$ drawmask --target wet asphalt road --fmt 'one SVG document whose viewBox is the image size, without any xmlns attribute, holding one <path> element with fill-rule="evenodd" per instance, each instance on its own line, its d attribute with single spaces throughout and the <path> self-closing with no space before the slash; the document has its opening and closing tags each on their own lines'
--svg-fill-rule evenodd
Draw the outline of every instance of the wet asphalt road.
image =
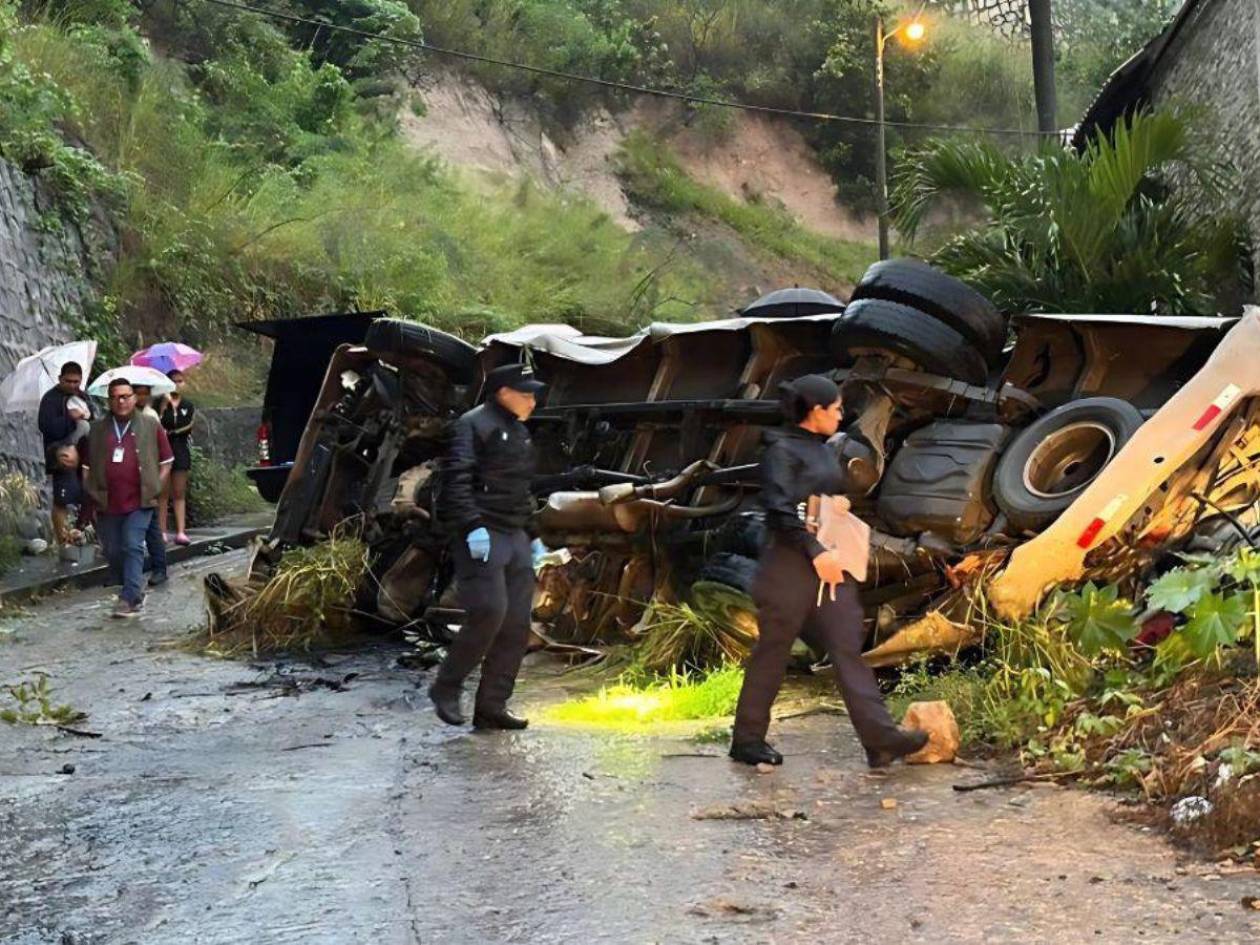
<svg viewBox="0 0 1260 945">
<path fill-rule="evenodd" d="M 321 667 L 284 664 L 291 678 L 348 680 L 343 691 L 321 688 L 286 697 L 277 684 L 233 689 L 270 678 L 277 666 L 214 661 L 162 645 L 200 621 L 200 576 L 208 570 L 242 567 L 242 554 L 186 566 L 138 622 L 109 622 L 102 591 L 62 594 L 0 625 L 0 682 L 48 672 L 58 697 L 91 714 L 79 727 L 104 734 L 91 740 L 44 728 L 0 726 L 0 941 L 9 945 L 167 945 L 407 943 L 1011 943 L 1256 942 L 1260 915 L 1242 909 L 1240 897 L 1260 894 L 1260 873 L 1227 875 L 1179 857 L 1159 837 L 1111 822 L 1105 798 L 1052 788 L 955 794 L 950 785 L 978 774 L 955 768 L 899 769 L 884 777 L 867 774 L 845 719 L 820 715 L 784 721 L 776 728 L 786 767 L 765 776 L 725 761 L 720 746 L 695 744 L 679 733 L 634 736 L 541 726 L 520 734 L 480 735 L 443 728 L 426 708 L 421 674 L 396 669 L 392 651 L 334 655 Z M 582 684 L 534 663 L 518 702 L 537 707 Z M 768 821 L 697 820 L 692 815 L 714 805 L 756 802 L 785 815 Z"/>
</svg>

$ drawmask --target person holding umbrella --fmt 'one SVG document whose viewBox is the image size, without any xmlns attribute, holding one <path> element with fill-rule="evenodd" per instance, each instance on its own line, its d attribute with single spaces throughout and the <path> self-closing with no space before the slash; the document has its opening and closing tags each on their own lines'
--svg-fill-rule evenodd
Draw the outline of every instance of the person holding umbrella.
<svg viewBox="0 0 1260 945">
<path fill-rule="evenodd" d="M 186 378 L 182 370 L 174 369 L 167 374 L 176 389 L 164 398 L 159 419 L 168 436 L 174 457 L 171 473 L 158 504 L 158 528 L 165 540 L 167 533 L 169 506 L 173 502 L 176 529 L 175 544 L 185 546 L 191 543 L 186 531 L 186 500 L 188 481 L 192 463 L 191 454 L 191 433 L 194 422 L 195 408 L 183 395 Z"/>
<path fill-rule="evenodd" d="M 792 643 L 804 632 L 825 644 L 849 715 L 873 769 L 882 767 L 923 747 L 928 734 L 901 730 L 892 720 L 870 667 L 861 658 L 866 632 L 857 584 L 839 550 L 828 550 L 802 518 L 799 508 L 814 496 L 835 496 L 850 490 L 847 476 L 826 440 L 837 432 L 843 410 L 838 386 L 822 375 L 807 375 L 781 385 L 781 406 L 788 428 L 766 433 L 768 444 L 761 462 L 761 502 L 765 509 L 768 543 L 759 559 L 752 592 L 758 610 L 759 638 L 748 660 L 736 710 L 730 756 L 742 763 L 780 765 L 783 756 L 766 742 L 771 709 L 784 677 Z"/>
<path fill-rule="evenodd" d="M 186 499 L 188 479 L 191 468 L 191 432 L 194 415 L 194 406 L 183 398 L 183 389 L 187 371 L 203 362 L 203 355 L 193 347 L 177 342 L 161 342 L 134 353 L 129 361 L 134 365 L 149 368 L 165 375 L 171 384 L 165 395 L 149 407 L 167 432 L 175 458 L 170 478 L 159 502 L 157 515 L 153 524 L 153 532 L 164 542 L 169 540 L 167 530 L 169 511 L 173 499 L 176 527 L 175 544 L 188 545 L 190 540 L 186 533 Z M 149 397 L 144 397 L 141 406 L 149 405 Z"/>
</svg>

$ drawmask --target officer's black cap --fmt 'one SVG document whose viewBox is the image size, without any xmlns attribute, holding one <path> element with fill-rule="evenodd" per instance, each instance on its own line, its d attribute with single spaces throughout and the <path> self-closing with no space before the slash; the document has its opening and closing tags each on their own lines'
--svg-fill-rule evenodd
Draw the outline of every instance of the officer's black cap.
<svg viewBox="0 0 1260 945">
<path fill-rule="evenodd" d="M 523 393 L 539 393 L 545 389 L 546 385 L 534 376 L 532 369 L 529 365 L 519 363 L 500 366 L 487 373 L 486 378 L 486 390 L 488 394 L 492 394 L 500 388 L 505 387 Z"/>
</svg>

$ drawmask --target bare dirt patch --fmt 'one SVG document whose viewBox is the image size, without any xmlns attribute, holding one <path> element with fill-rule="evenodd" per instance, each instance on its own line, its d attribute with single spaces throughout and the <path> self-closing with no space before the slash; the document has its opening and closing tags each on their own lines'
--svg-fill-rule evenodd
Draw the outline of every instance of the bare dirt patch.
<svg viewBox="0 0 1260 945">
<path fill-rule="evenodd" d="M 435 72 L 417 87 L 427 109 L 423 117 L 406 112 L 399 117 L 406 140 L 455 167 L 499 181 L 527 176 L 552 188 L 583 193 L 622 227 L 633 232 L 641 229 L 615 172 L 614 157 L 625 136 L 641 127 L 663 136 L 677 154 L 684 169 L 699 181 L 737 200 L 778 204 L 809 230 L 836 238 L 871 241 L 874 237 L 874 221 L 854 214 L 836 203 L 836 187 L 799 131 L 785 121 L 756 114 L 736 114 L 728 131 L 718 139 L 685 121 L 686 111 L 676 103 L 642 100 L 632 108 L 615 114 L 600 107 L 562 135 L 551 134 L 530 102 L 498 98 L 473 79 L 452 71 Z"/>
</svg>

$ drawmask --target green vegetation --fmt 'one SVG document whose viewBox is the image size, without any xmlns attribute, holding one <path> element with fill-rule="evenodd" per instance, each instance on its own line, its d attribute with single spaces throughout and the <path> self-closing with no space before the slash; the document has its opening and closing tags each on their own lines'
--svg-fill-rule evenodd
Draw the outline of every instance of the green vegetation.
<svg viewBox="0 0 1260 945">
<path fill-rule="evenodd" d="M 1203 154 L 1185 118 L 1167 113 L 1140 114 L 1118 125 L 1110 136 L 1097 136 L 1082 155 L 1049 145 L 1035 156 L 1010 157 L 984 142 L 937 141 L 907 155 L 897 177 L 894 210 L 900 230 L 912 238 L 928 212 L 944 198 L 967 198 L 983 207 L 989 220 L 951 237 L 931 256 L 934 262 L 974 285 L 1007 311 L 1152 312 L 1167 314 L 1213 314 L 1250 290 L 1250 268 L 1245 226 L 1234 210 L 1225 171 Z M 1199 186 L 1171 191 L 1167 181 L 1175 174 L 1192 175 Z"/>
<path fill-rule="evenodd" d="M 24 681 L 3 687 L 11 701 L 10 705 L 0 710 L 0 721 L 12 724 L 43 725 L 68 725 L 86 718 L 86 714 L 67 704 L 54 704 L 52 691 L 47 675 L 42 673 Z"/>
<path fill-rule="evenodd" d="M 859 116 L 872 116 L 872 18 L 879 11 L 893 24 L 924 4 L 855 0 L 410 0 L 429 41 L 448 47 L 477 50 L 497 58 L 772 107 Z M 930 10 L 928 39 L 911 49 L 894 38 L 887 50 L 888 117 L 892 120 L 1036 130 L 1029 42 L 1006 40 L 989 31 Z M 1107 75 L 1161 29 L 1174 10 L 1175 0 L 1059 0 L 1055 7 L 1064 30 L 1059 49 L 1058 76 L 1061 126 L 1074 124 Z M 860 124 L 803 122 L 801 126 L 835 178 L 846 204 L 873 207 L 873 130 Z M 476 65 L 472 70 L 489 88 L 549 103 L 557 122 L 564 123 L 594 103 L 623 104 L 618 94 L 488 65 Z M 730 114 L 700 106 L 694 117 L 720 137 Z M 922 133 L 894 128 L 889 139 L 893 149 L 922 142 Z M 1001 138 L 1001 147 L 1021 147 L 1019 138 Z"/>
<path fill-rule="evenodd" d="M 555 320 L 586 312 L 630 315 L 618 286 L 642 278 L 654 256 L 633 250 L 630 238 L 585 202 L 546 198 L 528 185 L 489 194 L 474 194 L 433 161 L 410 152 L 395 138 L 376 137 L 360 117 L 340 115 L 346 135 L 339 151 L 309 156 L 296 168 L 241 160 L 236 148 L 213 140 L 210 126 L 221 110 L 206 109 L 193 89 L 185 85 L 185 114 L 163 110 L 166 88 L 182 85 L 178 68 L 156 63 L 143 79 L 136 100 L 117 97 L 115 116 L 94 105 L 92 112 L 103 129 L 130 126 L 134 133 L 97 151 L 144 182 L 133 193 L 129 216 L 143 247 L 118 269 L 111 294 L 132 305 L 155 296 L 178 315 L 183 329 L 213 329 L 252 312 L 291 314 L 330 309 L 381 307 L 464 331 L 506 327 L 524 320 Z M 481 326 L 451 320 L 467 307 L 482 311 Z M 102 76 L 84 75 L 78 93 L 92 98 Z M 291 87 L 270 88 L 280 106 L 294 95 Z M 625 271 L 624 280 L 609 280 L 609 272 Z M 305 106 L 302 98 L 288 103 L 289 111 Z M 168 142 L 164 149 L 148 147 L 154 139 Z"/>
<path fill-rule="evenodd" d="M 72 3 L 0 0 L 0 153 L 44 178 L 63 198 L 66 216 L 85 220 L 93 203 L 106 202 L 121 223 L 123 253 L 94 307 L 78 316 L 109 352 L 124 353 L 142 329 L 210 346 L 238 319 L 379 306 L 471 336 L 529 321 L 565 321 L 625 331 L 652 319 L 704 317 L 729 311 L 733 283 L 749 265 L 739 252 L 687 252 L 682 224 L 710 224 L 781 269 L 786 263 L 824 281 L 852 279 L 869 257 L 869 249 L 805 233 L 777 208 L 732 200 L 692 180 L 646 135 L 630 139 L 618 161 L 635 201 L 679 224 L 628 235 L 586 201 L 552 195 L 527 184 L 494 188 L 473 184 L 409 149 L 397 134 L 396 116 L 416 103 L 410 82 L 420 63 L 418 51 L 187 1 L 134 5 L 123 0 L 78 0 Z M 895 20 L 896 8 L 867 0 L 477 0 L 279 0 L 270 7 L 329 22 L 573 71 L 783 107 L 863 115 L 870 110 L 870 22 L 877 9 Z M 1026 49 L 942 18 L 920 49 L 889 46 L 889 115 L 892 119 L 1032 125 Z M 561 126 L 598 101 L 621 107 L 629 101 L 601 89 L 488 66 L 473 69 L 496 91 L 532 96 Z M 851 202 L 869 203 L 870 128 L 813 121 L 802 126 Z M 701 107 L 688 116 L 719 138 L 730 115 Z M 893 147 L 913 141 L 895 131 Z"/>
<path fill-rule="evenodd" d="M 233 514 L 263 511 L 269 508 L 241 468 L 229 469 L 206 456 L 202 450 L 194 446 L 192 450 L 192 467 L 190 471 L 187 504 L 188 524 L 194 527 L 214 524 Z"/>
<path fill-rule="evenodd" d="M 1188 559 L 1183 566 L 1167 570 L 1129 602 L 1114 588 L 1087 584 L 1076 592 L 1057 591 L 1036 616 L 1017 625 L 985 620 L 986 637 L 979 663 L 955 664 L 937 672 L 924 665 L 904 674 L 891 701 L 898 711 L 917 699 L 945 699 L 957 714 L 966 744 L 1018 750 L 1022 763 L 1045 777 L 1073 777 L 1091 785 L 1140 791 L 1160 811 L 1187 794 L 1211 797 L 1216 811 L 1195 828 L 1195 839 L 1215 852 L 1223 846 L 1257 837 L 1260 813 L 1242 777 L 1260 761 L 1255 740 L 1260 711 L 1260 552 L 1246 548 L 1225 557 Z"/>
<path fill-rule="evenodd" d="M 32 483 L 20 473 L 13 473 L 0 477 L 0 575 L 14 567 L 19 561 L 23 544 L 19 532 L 20 525 L 37 506 L 38 496 Z"/>
<path fill-rule="evenodd" d="M 111 173 L 87 150 L 67 144 L 59 132 L 58 123 L 73 120 L 81 115 L 80 104 L 51 77 L 21 56 L 21 44 L 27 32 L 20 24 L 14 6 L 0 2 L 0 155 L 30 173 L 38 173 L 60 199 L 64 212 L 74 220 L 81 220 L 88 214 L 90 198 L 94 196 L 116 200 L 121 196 L 121 180 Z"/>
<path fill-rule="evenodd" d="M 1228 664 L 1238 669 L 1245 642 L 1252 648 L 1252 675 L 1260 662 L 1260 552 L 1245 547 L 1224 558 L 1189 558 L 1183 566 L 1168 570 L 1142 590 L 1136 602 L 1123 598 L 1116 586 L 1088 583 L 1076 591 L 1057 591 L 1033 618 L 1014 625 L 978 616 L 985 628 L 984 658 L 978 665 L 955 665 L 937 674 L 924 665 L 903 675 L 894 698 L 898 705 L 921 698 L 944 698 L 953 705 L 970 741 L 1016 748 L 1059 725 L 1069 707 L 1090 699 L 1115 702 L 1119 684 L 1148 690 L 1164 690 L 1186 671 L 1216 672 Z M 1160 616 L 1166 634 L 1159 640 L 1140 638 L 1144 620 Z"/>
<path fill-rule="evenodd" d="M 1182 6 L 1183 0 L 1055 0 L 1054 9 L 1060 32 L 1057 53 L 1056 78 L 1059 89 L 1060 127 L 1069 127 L 1078 120 L 1092 100 L 1094 95 L 1115 69 L 1165 28 Z"/>
<path fill-rule="evenodd" d="M 472 336 L 530 321 L 599 319 L 629 329 L 651 318 L 690 317 L 714 292 L 695 264 L 672 257 L 673 239 L 633 238 L 585 200 L 548 195 L 527 183 L 490 190 L 468 185 L 445 167 L 410 150 L 393 132 L 394 98 L 361 94 L 366 78 L 347 78 L 334 62 L 291 49 L 287 38 L 256 18 L 213 14 L 187 35 L 174 26 L 163 37 L 166 50 L 215 51 L 194 65 L 156 56 L 126 23 L 115 30 L 135 42 L 110 43 L 99 29 L 41 21 L 5 32 L 7 60 L 55 90 L 42 112 L 0 113 L 1 143 L 31 123 L 87 143 L 110 181 L 124 189 L 124 255 L 105 288 L 99 311 L 81 318 L 111 348 L 127 349 L 114 335 L 165 332 L 205 345 L 242 317 L 381 307 Z M 80 177 L 81 193 L 101 192 L 91 175 Z M 14 24 L 13 6 L 0 7 Z"/>
<path fill-rule="evenodd" d="M 754 246 L 773 256 L 806 264 L 835 278 L 856 282 L 875 256 L 871 246 L 821 236 L 802 229 L 787 212 L 779 208 L 755 202 L 741 202 L 696 181 L 685 173 L 663 142 L 644 132 L 635 132 L 627 138 L 618 154 L 618 170 L 628 194 L 640 205 L 678 215 L 690 214 L 721 221 Z"/>
<path fill-rule="evenodd" d="M 744 675 L 741 669 L 729 666 L 701 675 L 673 672 L 663 678 L 630 673 L 592 696 L 559 704 L 542 713 L 547 721 L 570 724 L 626 728 L 646 726 L 658 723 L 723 718 L 733 714 Z"/>
</svg>

